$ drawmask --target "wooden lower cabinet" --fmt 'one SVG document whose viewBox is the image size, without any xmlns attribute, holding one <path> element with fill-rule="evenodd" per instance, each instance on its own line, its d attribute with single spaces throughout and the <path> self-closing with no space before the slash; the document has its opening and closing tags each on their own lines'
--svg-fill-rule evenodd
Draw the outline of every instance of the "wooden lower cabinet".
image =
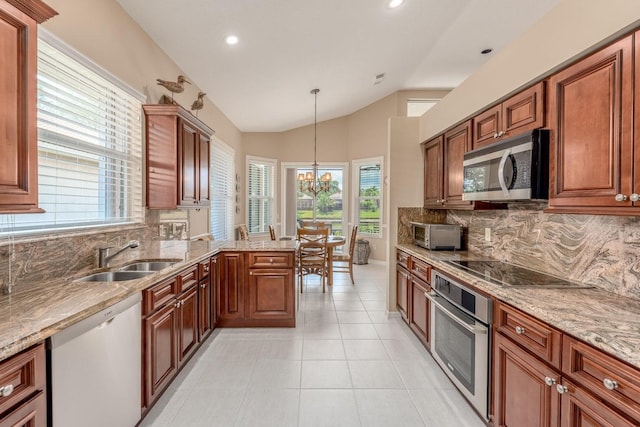
<svg viewBox="0 0 640 427">
<path fill-rule="evenodd" d="M 295 301 L 294 252 L 266 252 L 226 253 L 221 255 L 220 268 L 220 281 L 218 289 L 219 318 L 216 326 L 227 327 L 261 327 L 265 326 L 284 327 L 295 327 Z"/>
<path fill-rule="evenodd" d="M 626 418 L 601 400 L 596 398 L 584 389 L 576 386 L 568 380 L 564 379 L 561 385 L 566 391 L 562 393 L 562 427 L 612 427 L 635 426 L 640 425 L 638 420 L 634 421 Z"/>
<path fill-rule="evenodd" d="M 430 307 L 429 301 L 425 294 L 431 290 L 431 288 L 429 284 L 413 276 L 410 283 L 411 294 L 409 316 L 409 325 L 420 340 L 428 347 L 430 342 L 429 331 Z"/>
<path fill-rule="evenodd" d="M 402 317 L 406 321 L 408 321 L 409 303 L 409 298 L 410 292 L 409 293 L 410 282 L 410 273 L 400 265 L 396 265 L 396 306 Z"/>
<path fill-rule="evenodd" d="M 144 361 L 144 370 L 143 374 L 145 379 L 143 382 L 144 396 L 143 408 L 149 408 L 173 379 L 177 373 L 179 364 L 178 359 L 178 338 L 177 334 L 178 328 L 177 309 L 174 304 L 169 304 L 143 320 L 145 342 L 143 347 Z"/>
<path fill-rule="evenodd" d="M 496 332 L 494 341 L 493 368 L 494 414 L 494 426 L 517 427 L 554 427 L 560 425 L 560 405 L 561 395 L 556 392 L 555 385 L 559 382 L 560 374 L 522 349 L 510 340 Z"/>
<path fill-rule="evenodd" d="M 198 290 L 198 286 L 194 286 L 182 294 L 177 303 L 178 333 L 179 336 L 178 345 L 179 362 L 181 366 L 197 348 L 199 341 L 199 325 Z"/>
<path fill-rule="evenodd" d="M 39 344 L 31 348 L 0 362 L 0 389 L 6 390 L 11 389 L 12 391 L 0 396 L 0 427 L 43 427 L 47 426 L 46 372 L 45 344 Z"/>
</svg>

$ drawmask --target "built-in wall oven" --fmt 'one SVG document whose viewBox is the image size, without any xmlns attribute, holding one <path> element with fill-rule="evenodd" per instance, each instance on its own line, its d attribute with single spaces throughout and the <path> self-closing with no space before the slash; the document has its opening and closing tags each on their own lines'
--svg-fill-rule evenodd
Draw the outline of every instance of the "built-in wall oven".
<svg viewBox="0 0 640 427">
<path fill-rule="evenodd" d="M 431 350 L 433 357 L 460 391 L 484 418 L 488 419 L 489 374 L 490 364 L 490 327 L 492 316 L 492 303 L 490 299 L 476 292 L 435 270 L 432 270 L 432 290 L 426 295 L 431 305 L 430 331 L 432 339 Z"/>
</svg>

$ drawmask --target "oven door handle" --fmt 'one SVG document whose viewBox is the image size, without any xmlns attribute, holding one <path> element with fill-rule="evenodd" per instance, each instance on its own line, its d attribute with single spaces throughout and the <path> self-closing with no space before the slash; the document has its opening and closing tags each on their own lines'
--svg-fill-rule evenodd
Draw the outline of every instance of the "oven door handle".
<svg viewBox="0 0 640 427">
<path fill-rule="evenodd" d="M 488 333 L 488 328 L 475 325 L 471 326 L 459 319 L 445 307 L 435 300 L 439 297 L 436 292 L 429 292 L 431 293 L 425 292 L 424 294 L 426 298 L 430 301 L 437 307 L 441 309 L 449 318 L 453 320 L 465 329 L 470 332 L 476 334 L 484 334 Z"/>
</svg>

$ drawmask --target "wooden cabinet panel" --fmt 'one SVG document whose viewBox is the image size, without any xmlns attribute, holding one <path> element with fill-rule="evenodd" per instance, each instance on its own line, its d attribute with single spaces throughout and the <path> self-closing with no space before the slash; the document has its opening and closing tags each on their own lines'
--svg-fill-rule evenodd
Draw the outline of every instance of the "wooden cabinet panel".
<svg viewBox="0 0 640 427">
<path fill-rule="evenodd" d="M 143 315 L 148 315 L 169 302 L 175 299 L 179 292 L 179 285 L 177 277 L 174 276 L 148 288 L 143 291 Z"/>
<path fill-rule="evenodd" d="M 239 253 L 226 253 L 220 256 L 220 281 L 218 302 L 220 306 L 220 320 L 241 319 L 245 318 L 245 290 L 244 275 L 246 274 L 243 254 Z"/>
<path fill-rule="evenodd" d="M 219 289 L 220 287 L 220 256 L 217 255 L 211 258 L 211 276 L 212 306 L 212 328 L 216 328 L 220 314 Z"/>
<path fill-rule="evenodd" d="M 473 150 L 524 132 L 543 127 L 545 123 L 545 97 L 545 83 L 541 81 L 535 85 L 488 109 L 473 118 Z"/>
<path fill-rule="evenodd" d="M 636 426 L 640 425 L 640 419 L 629 419 L 623 416 L 610 406 L 600 400 L 595 398 L 585 390 L 564 379 L 561 384 L 566 388 L 566 392 L 562 394 L 562 427 L 615 427 Z"/>
<path fill-rule="evenodd" d="M 179 204 L 187 206 L 197 204 L 198 202 L 198 196 L 197 192 L 199 175 L 197 154 L 199 150 L 197 130 L 182 120 L 179 120 L 180 137 L 178 139 L 178 175 L 181 179 L 179 181 Z"/>
<path fill-rule="evenodd" d="M 192 287 L 191 289 L 182 294 L 177 302 L 178 332 L 178 349 L 179 363 L 183 364 L 197 348 L 199 342 L 198 301 L 198 287 Z"/>
<path fill-rule="evenodd" d="M 493 375 L 494 413 L 493 421 L 495 426 L 540 427 L 554 427 L 560 424 L 560 397 L 555 388 L 555 383 L 560 383 L 560 374 L 523 350 L 517 345 L 496 332 L 494 342 Z"/>
<path fill-rule="evenodd" d="M 178 207 L 198 208 L 208 206 L 210 201 L 209 186 L 209 163 L 210 137 L 215 132 L 179 105 L 143 105 L 146 121 L 147 199 L 147 208 L 174 209 Z"/>
<path fill-rule="evenodd" d="M 439 208 L 442 206 L 443 190 L 443 135 L 425 143 L 423 147 L 424 167 L 424 208 L 433 207 Z"/>
<path fill-rule="evenodd" d="M 248 319 L 268 319 L 272 320 L 279 319 L 285 320 L 289 319 L 293 320 L 295 316 L 294 302 L 293 269 L 254 269 L 249 272 L 248 287 Z"/>
<path fill-rule="evenodd" d="M 549 211 L 569 211 L 598 213 L 621 212 L 619 208 L 632 206 L 629 200 L 615 201 L 616 194 L 629 196 L 632 192 L 632 178 L 633 160 L 632 156 L 633 66 L 632 36 L 629 36 L 552 76 L 549 80 L 549 111 L 552 133 L 550 151 L 550 190 Z"/>
<path fill-rule="evenodd" d="M 479 114 L 473 118 L 473 149 L 479 148 L 486 145 L 496 142 L 497 135 L 501 128 L 501 121 L 502 105 L 499 104 Z"/>
<path fill-rule="evenodd" d="M 562 334 L 558 331 L 530 316 L 503 303 L 497 303 L 495 307 L 495 317 L 494 322 L 497 331 L 507 336 L 511 339 L 537 356 L 559 369 L 562 351 Z"/>
<path fill-rule="evenodd" d="M 199 267 L 196 263 L 194 265 L 186 269 L 179 273 L 178 278 L 179 288 L 179 293 L 187 290 L 194 286 L 198 283 L 198 271 Z"/>
<path fill-rule="evenodd" d="M 444 134 L 443 153 L 444 151 L 444 179 L 443 190 L 444 188 L 443 200 L 445 207 L 472 207 L 472 202 L 466 201 L 462 201 L 463 179 L 464 174 L 463 167 L 464 153 L 471 150 L 471 121 L 467 121 Z"/>
<path fill-rule="evenodd" d="M 145 407 L 149 407 L 173 379 L 178 370 L 178 324 L 177 311 L 174 304 L 170 304 L 144 319 L 145 343 L 144 347 L 145 367 Z"/>
<path fill-rule="evenodd" d="M 408 321 L 409 295 L 410 279 L 410 273 L 401 266 L 396 266 L 396 305 L 400 313 L 405 321 Z"/>
<path fill-rule="evenodd" d="M 289 268 L 294 266 L 294 253 L 274 252 L 256 252 L 248 254 L 248 268 Z"/>
<path fill-rule="evenodd" d="M 410 270 L 412 277 L 416 277 L 428 284 L 430 283 L 431 271 L 431 266 L 428 264 L 416 258 L 411 258 L 411 265 Z"/>
<path fill-rule="evenodd" d="M 210 197 L 210 138 L 203 134 L 199 134 L 198 146 L 199 150 L 198 157 L 198 166 L 197 170 L 199 171 L 198 184 L 198 190 L 199 204 L 208 206 L 211 198 Z"/>
<path fill-rule="evenodd" d="M 6 415 L 4 418 L 0 418 L 0 427 L 47 427 L 47 405 L 45 392 L 41 390 L 19 406 Z"/>
<path fill-rule="evenodd" d="M 8 387 L 12 387 L 13 391 L 6 396 L 0 396 L 0 414 L 2 414 L 46 388 L 46 372 L 45 351 L 44 344 L 40 344 L 28 350 L 22 352 L 4 361 L 0 362 L 0 388 Z"/>
<path fill-rule="evenodd" d="M 601 398 L 611 403 L 612 405 L 636 419 L 640 420 L 640 374 L 637 370 L 598 350 L 588 345 L 569 337 L 565 336 L 563 343 L 563 353 L 562 366 L 563 372 Z"/>
<path fill-rule="evenodd" d="M 0 34 L 2 59 L 0 66 L 0 151 L 0 213 L 20 213 L 43 212 L 38 206 L 38 158 L 36 112 L 37 82 L 36 78 L 37 66 L 37 24 L 56 15 L 55 11 L 42 2 L 35 0 L 27 0 L 19 2 L 0 1 Z"/>
<path fill-rule="evenodd" d="M 409 318 L 409 324 L 411 328 L 425 345 L 429 346 L 430 339 L 429 334 L 430 307 L 429 302 L 425 294 L 431 290 L 431 287 L 425 282 L 416 277 L 412 277 L 410 285 L 411 291 Z"/>
<path fill-rule="evenodd" d="M 545 84 L 543 81 L 515 95 L 502 103 L 502 124 L 503 138 L 507 138 L 523 132 L 543 127 L 545 123 L 545 114 L 544 108 L 545 102 Z"/>
<path fill-rule="evenodd" d="M 206 339 L 213 330 L 215 324 L 214 319 L 215 306 L 214 303 L 214 296 L 211 279 L 208 275 L 206 278 L 200 281 L 198 291 L 198 304 L 199 312 L 198 316 L 199 326 L 199 337 L 200 341 Z"/>
<path fill-rule="evenodd" d="M 396 263 L 408 270 L 409 269 L 410 255 L 406 253 L 399 250 L 397 250 L 396 253 Z"/>
</svg>

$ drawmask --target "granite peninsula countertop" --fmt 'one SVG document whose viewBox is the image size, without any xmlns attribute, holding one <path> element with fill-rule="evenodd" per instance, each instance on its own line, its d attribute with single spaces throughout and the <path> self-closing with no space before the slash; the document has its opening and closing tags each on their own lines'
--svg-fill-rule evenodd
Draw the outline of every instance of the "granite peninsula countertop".
<svg viewBox="0 0 640 427">
<path fill-rule="evenodd" d="M 448 260 L 468 260 L 489 258 L 464 251 L 452 252 L 448 251 L 432 252 L 413 245 L 397 244 L 397 248 L 427 262 L 438 270 L 461 280 L 553 326 L 561 331 L 581 340 L 640 369 L 640 299 L 625 297 L 598 288 L 582 289 L 560 289 L 503 287 L 481 279 L 446 262 Z"/>
<path fill-rule="evenodd" d="M 104 269 L 86 270 L 67 278 L 54 278 L 31 285 L 22 289 L 17 287 L 11 295 L 0 295 L 0 361 L 9 357 L 102 310 L 172 275 L 193 264 L 223 251 L 295 251 L 296 241 L 154 241 L 149 243 L 141 242 L 139 248 L 122 252 L 111 265 L 109 269 L 113 269 L 136 260 L 151 260 L 170 259 L 178 261 L 173 266 L 140 279 L 116 282 L 73 282 L 78 278 Z"/>
</svg>

